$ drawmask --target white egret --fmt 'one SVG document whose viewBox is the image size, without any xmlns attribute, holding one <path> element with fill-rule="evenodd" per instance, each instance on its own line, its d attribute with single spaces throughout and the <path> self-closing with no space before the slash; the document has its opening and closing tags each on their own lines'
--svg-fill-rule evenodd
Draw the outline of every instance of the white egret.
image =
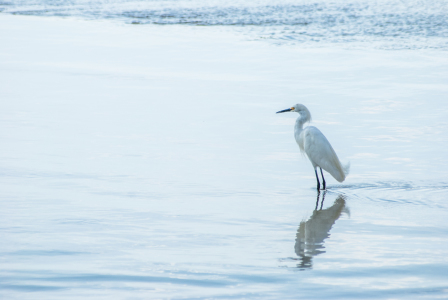
<svg viewBox="0 0 448 300">
<path fill-rule="evenodd" d="M 296 112 L 300 114 L 296 121 L 294 133 L 295 139 L 302 153 L 306 153 L 314 168 L 317 181 L 317 189 L 320 190 L 320 183 L 317 169 L 319 166 L 323 182 L 323 190 L 326 190 L 326 183 L 323 174 L 322 169 L 329 173 L 339 182 L 343 182 L 348 174 L 350 165 L 349 164 L 343 166 L 328 140 L 326 138 L 319 129 L 313 126 L 308 126 L 303 128 L 304 123 L 311 121 L 311 115 L 308 109 L 303 104 L 296 104 L 294 107 L 279 111 L 276 113 L 292 112 Z"/>
</svg>

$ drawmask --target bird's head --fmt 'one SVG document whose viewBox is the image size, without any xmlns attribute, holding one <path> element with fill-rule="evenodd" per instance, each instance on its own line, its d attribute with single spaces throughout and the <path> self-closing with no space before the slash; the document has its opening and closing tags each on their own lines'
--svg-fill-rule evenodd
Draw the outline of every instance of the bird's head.
<svg viewBox="0 0 448 300">
<path fill-rule="evenodd" d="M 305 120 L 305 122 L 311 122 L 311 115 L 308 109 L 302 104 L 296 104 L 290 108 L 279 111 L 276 113 L 292 112 L 296 112 L 300 114 L 303 120 L 304 118 Z"/>
</svg>

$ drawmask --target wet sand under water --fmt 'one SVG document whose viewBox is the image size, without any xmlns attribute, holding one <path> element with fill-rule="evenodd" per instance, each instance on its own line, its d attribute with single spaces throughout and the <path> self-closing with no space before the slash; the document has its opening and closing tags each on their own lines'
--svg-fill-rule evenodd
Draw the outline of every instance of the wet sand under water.
<svg viewBox="0 0 448 300">
<path fill-rule="evenodd" d="M 221 28 L 137 26 L 102 22 L 0 15 L 0 83 L 1 165 L 0 232 L 0 297 L 6 299 L 80 299 L 199 299 L 203 298 L 324 299 L 448 299 L 448 225 L 446 133 L 448 60 L 444 51 L 362 51 L 335 49 L 303 49 L 248 41 Z M 299 154 L 293 138 L 294 114 L 274 115 L 278 111 L 299 102 L 310 108 L 314 125 L 323 131 L 343 161 L 351 161 L 351 176 L 341 185 L 327 175 L 328 192 L 317 194 L 311 164 Z"/>
</svg>

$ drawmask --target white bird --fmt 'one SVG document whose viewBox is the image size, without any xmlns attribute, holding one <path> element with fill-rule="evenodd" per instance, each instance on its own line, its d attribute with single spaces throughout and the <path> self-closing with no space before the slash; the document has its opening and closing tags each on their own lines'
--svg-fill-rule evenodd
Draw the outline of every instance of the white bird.
<svg viewBox="0 0 448 300">
<path fill-rule="evenodd" d="M 296 104 L 294 107 L 279 111 L 276 113 L 292 112 L 296 112 L 300 114 L 296 121 L 294 133 L 295 139 L 302 153 L 305 153 L 311 162 L 315 171 L 317 182 L 317 190 L 320 190 L 320 183 L 317 171 L 317 167 L 319 167 L 323 182 L 323 190 L 326 190 L 326 183 L 323 174 L 322 169 L 329 173 L 339 182 L 343 182 L 348 174 L 349 172 L 350 164 L 343 166 L 328 140 L 326 138 L 318 128 L 312 126 L 302 127 L 307 122 L 311 122 L 311 115 L 308 109 L 303 104 Z"/>
</svg>

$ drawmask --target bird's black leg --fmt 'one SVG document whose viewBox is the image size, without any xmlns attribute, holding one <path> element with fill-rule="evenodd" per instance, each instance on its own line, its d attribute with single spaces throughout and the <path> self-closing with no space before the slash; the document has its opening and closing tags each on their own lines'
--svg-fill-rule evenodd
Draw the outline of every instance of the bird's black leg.
<svg viewBox="0 0 448 300">
<path fill-rule="evenodd" d="M 322 170 L 323 169 L 319 167 L 321 172 L 323 183 L 323 190 L 327 189 L 326 188 L 326 184 Z"/>
<path fill-rule="evenodd" d="M 318 176 L 317 169 L 315 169 L 315 171 L 317 182 L 317 189 L 319 192 L 320 188 L 320 182 Z"/>
</svg>

